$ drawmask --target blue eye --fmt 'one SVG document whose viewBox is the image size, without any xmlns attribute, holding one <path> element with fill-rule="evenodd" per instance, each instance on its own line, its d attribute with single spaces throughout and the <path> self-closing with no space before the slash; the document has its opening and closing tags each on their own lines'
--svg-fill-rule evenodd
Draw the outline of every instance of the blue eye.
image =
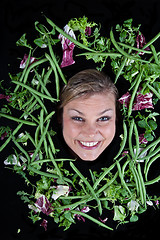
<svg viewBox="0 0 160 240">
<path fill-rule="evenodd" d="M 72 120 L 80 122 L 81 122 L 85 121 L 80 117 L 72 117 Z"/>
<path fill-rule="evenodd" d="M 107 121 L 111 118 L 109 117 L 105 116 L 100 118 L 97 120 L 103 122 L 106 121 Z"/>
</svg>

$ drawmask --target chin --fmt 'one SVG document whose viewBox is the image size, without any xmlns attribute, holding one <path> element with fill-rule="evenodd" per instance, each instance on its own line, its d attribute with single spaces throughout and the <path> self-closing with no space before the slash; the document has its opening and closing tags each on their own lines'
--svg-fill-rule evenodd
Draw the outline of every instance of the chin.
<svg viewBox="0 0 160 240">
<path fill-rule="evenodd" d="M 79 155 L 79 158 L 84 161 L 94 161 L 98 158 L 100 154 L 97 156 L 83 156 Z"/>
</svg>

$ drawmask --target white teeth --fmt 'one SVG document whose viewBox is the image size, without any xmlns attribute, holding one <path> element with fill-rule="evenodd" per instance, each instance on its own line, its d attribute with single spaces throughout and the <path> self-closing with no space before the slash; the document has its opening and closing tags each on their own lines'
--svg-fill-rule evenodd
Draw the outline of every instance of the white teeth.
<svg viewBox="0 0 160 240">
<path fill-rule="evenodd" d="M 95 146 L 98 142 L 99 141 L 95 142 L 84 142 L 80 141 L 82 145 L 89 147 Z"/>
</svg>

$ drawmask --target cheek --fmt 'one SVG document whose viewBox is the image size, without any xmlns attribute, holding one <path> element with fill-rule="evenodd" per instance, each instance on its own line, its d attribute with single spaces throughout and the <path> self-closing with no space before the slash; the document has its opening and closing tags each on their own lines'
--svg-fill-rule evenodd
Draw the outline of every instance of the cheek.
<svg viewBox="0 0 160 240">
<path fill-rule="evenodd" d="M 115 135 L 116 130 L 116 126 L 115 122 L 112 122 L 110 125 L 103 129 L 102 133 L 108 143 L 110 143 L 113 139 Z"/>
<path fill-rule="evenodd" d="M 74 126 L 73 122 L 69 119 L 64 117 L 63 122 L 63 136 L 66 142 L 70 140 L 70 141 L 75 138 L 78 134 L 78 129 Z"/>
</svg>

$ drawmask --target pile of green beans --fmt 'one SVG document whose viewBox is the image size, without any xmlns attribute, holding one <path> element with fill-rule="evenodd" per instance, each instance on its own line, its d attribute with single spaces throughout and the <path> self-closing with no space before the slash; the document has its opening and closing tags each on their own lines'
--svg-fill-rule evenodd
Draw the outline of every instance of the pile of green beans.
<svg viewBox="0 0 160 240">
<path fill-rule="evenodd" d="M 29 50 L 26 66 L 18 80 L 12 80 L 12 83 L 15 84 L 14 92 L 15 94 L 26 89 L 28 96 L 28 100 L 22 104 L 21 109 L 22 115 L 18 118 L 14 116 L 0 112 L 0 117 L 6 118 L 15 122 L 17 122 L 17 126 L 12 133 L 0 147 L 0 151 L 7 147 L 10 141 L 14 144 L 19 153 L 25 157 L 26 161 L 24 164 L 28 172 L 43 177 L 54 179 L 64 185 L 71 186 L 73 190 L 72 194 L 68 196 L 61 196 L 59 200 L 70 200 L 72 203 L 59 205 L 54 207 L 55 212 L 63 211 L 67 208 L 73 214 L 79 214 L 87 218 L 105 228 L 112 230 L 112 228 L 83 212 L 75 210 L 78 206 L 90 205 L 90 202 L 95 201 L 95 205 L 98 209 L 99 215 L 103 214 L 103 205 L 104 201 L 111 201 L 114 207 L 115 203 L 108 197 L 104 195 L 104 191 L 109 190 L 111 186 L 115 186 L 116 184 L 126 191 L 127 199 L 120 203 L 124 205 L 128 202 L 136 199 L 141 206 L 145 209 L 147 208 L 147 186 L 156 183 L 160 180 L 160 176 L 150 180 L 149 177 L 149 171 L 153 163 L 160 158 L 160 137 L 143 147 L 143 150 L 140 150 L 139 135 L 139 130 L 136 120 L 133 116 L 133 105 L 138 90 L 142 83 L 146 83 L 142 90 L 150 89 L 157 98 L 160 99 L 160 93 L 153 87 L 152 82 L 146 82 L 144 73 L 147 64 L 153 63 L 159 65 L 159 53 L 157 53 L 153 44 L 160 36 L 160 33 L 150 41 L 141 49 L 116 41 L 112 29 L 110 32 L 110 40 L 114 48 L 114 51 L 103 52 L 97 51 L 93 48 L 89 48 L 77 40 L 74 39 L 53 23 L 50 19 L 46 18 L 47 21 L 52 28 L 66 37 L 78 47 L 85 51 L 77 55 L 79 57 L 83 55 L 90 56 L 104 56 L 116 59 L 122 59 L 121 63 L 115 77 L 115 84 L 123 74 L 128 59 L 139 63 L 139 70 L 134 80 L 131 84 L 132 93 L 128 109 L 125 109 L 123 124 L 123 130 L 122 139 L 119 150 L 114 158 L 111 166 L 102 170 L 101 174 L 97 177 L 90 171 L 92 181 L 88 180 L 76 167 L 73 159 L 56 159 L 56 150 L 51 130 L 51 120 L 55 113 L 54 109 L 51 113 L 47 109 L 47 102 L 55 104 L 59 101 L 60 87 L 60 80 L 65 84 L 68 84 L 55 56 L 51 42 L 51 37 L 49 32 L 43 32 L 47 42 L 48 50 L 42 58 L 30 65 L 30 59 L 33 52 Z M 26 125 L 30 127 L 32 133 L 25 132 L 33 148 L 28 150 L 18 141 L 18 135 Z M 59 164 L 65 161 L 69 161 L 74 174 L 73 178 L 65 175 L 62 165 Z M 52 83 L 56 91 L 56 97 L 53 97 L 47 87 L 48 78 L 56 80 Z M 83 193 L 77 195 L 74 181 L 75 175 L 81 183 Z M 38 81 L 38 86 L 32 86 L 30 79 L 35 77 Z M 148 60 L 141 58 L 138 53 L 142 52 L 151 58 Z M 54 171 L 43 170 L 49 166 Z M 151 51 L 145 50 L 149 46 Z M 29 153 L 33 153 L 31 158 Z M 28 119 L 23 118 L 27 115 Z M 35 159 L 38 155 L 38 160 Z M 36 109 L 35 113 L 33 109 Z"/>
</svg>

